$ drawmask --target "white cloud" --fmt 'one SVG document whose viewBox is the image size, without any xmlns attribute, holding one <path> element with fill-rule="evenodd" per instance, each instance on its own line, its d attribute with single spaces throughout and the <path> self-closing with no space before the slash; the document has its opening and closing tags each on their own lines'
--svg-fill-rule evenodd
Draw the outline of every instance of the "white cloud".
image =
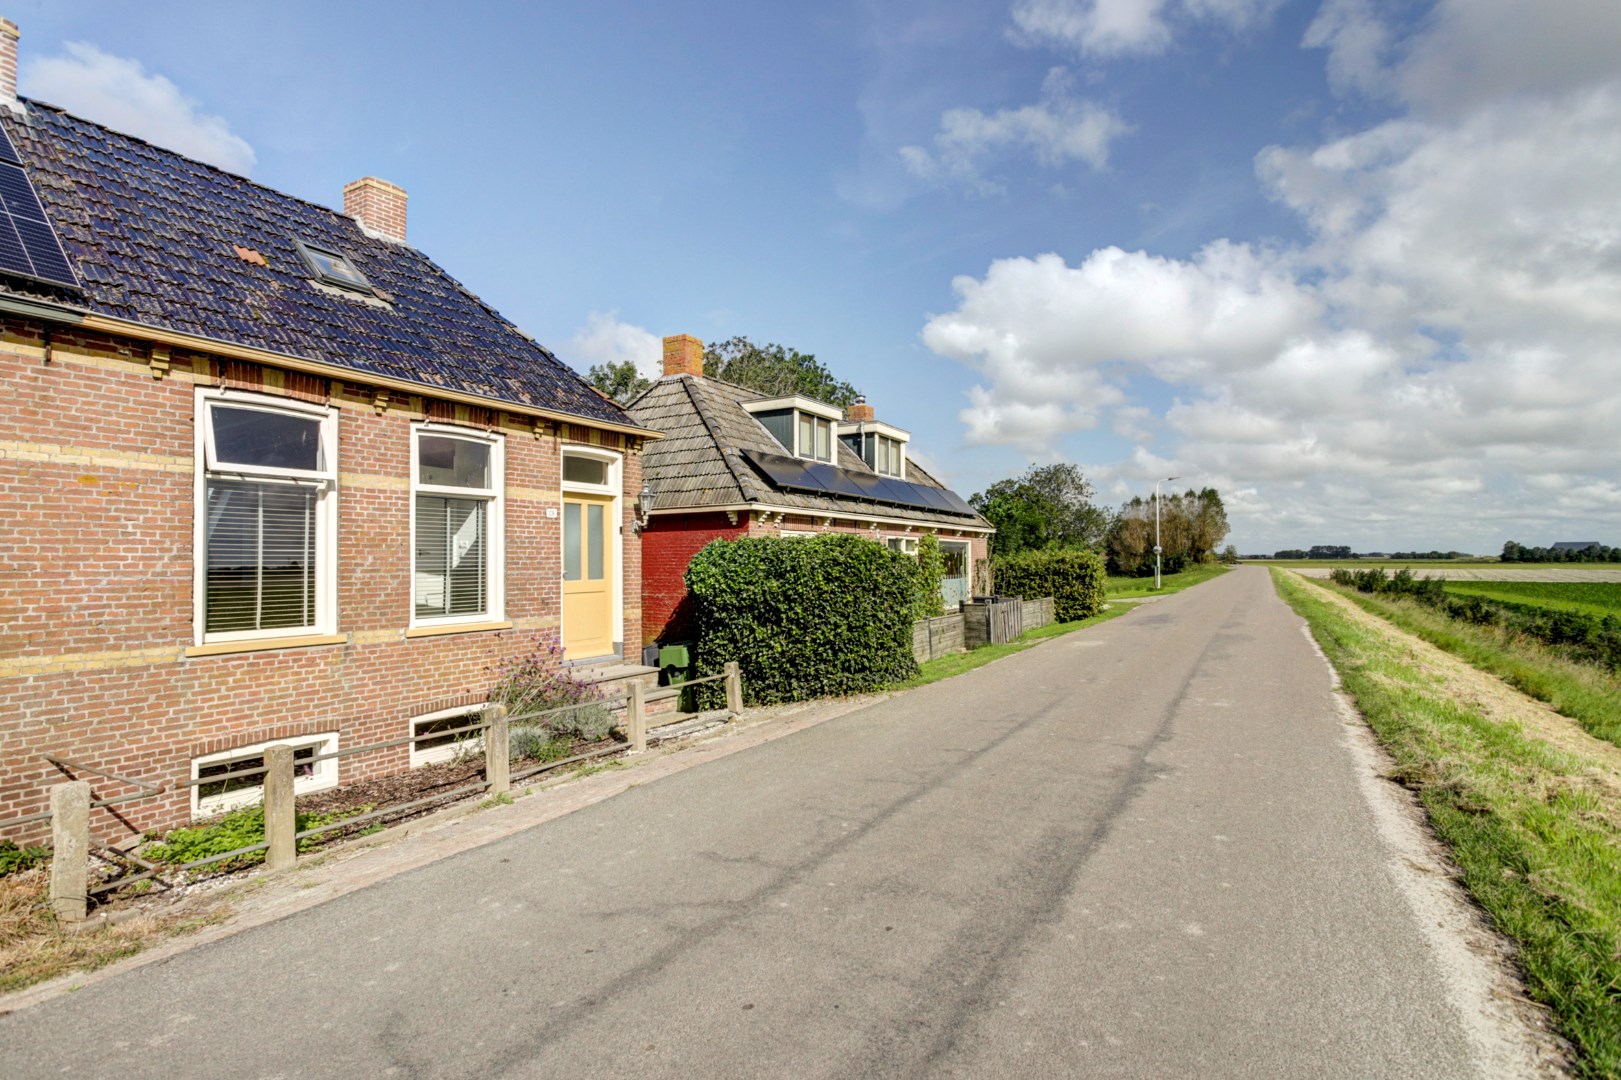
<svg viewBox="0 0 1621 1080">
<path fill-rule="evenodd" d="M 618 311 L 593 311 L 587 315 L 586 324 L 573 335 L 568 344 L 567 358 L 581 369 L 601 364 L 631 361 L 643 377 L 658 378 L 662 371 L 662 339 L 642 327 L 618 321 Z"/>
<path fill-rule="evenodd" d="M 1310 239 L 1286 250 L 1221 240 L 1182 260 L 1104 247 L 1071 266 L 1056 255 L 997 259 L 982 276 L 956 280 L 956 309 L 929 319 L 922 337 L 935 352 L 969 366 L 979 377 L 963 416 L 969 438 L 1051 455 L 1063 437 L 1109 412 L 1116 431 L 1139 442 L 1137 453 L 1097 474 L 1133 483 L 1172 471 L 1251 493 L 1231 512 L 1240 542 L 1494 549 L 1507 538 L 1546 543 L 1565 530 L 1621 533 L 1621 440 L 1621 193 L 1621 70 L 1599 64 L 1583 32 L 1609 43 L 1621 24 L 1583 3 L 1538 8 L 1535 29 L 1505 5 L 1440 3 L 1417 36 L 1402 38 L 1367 4 L 1336 2 L 1324 6 L 1306 42 L 1327 47 L 1330 75 L 1347 93 L 1384 92 L 1401 114 L 1361 131 L 1306 147 L 1261 149 L 1255 165 L 1264 189 L 1304 223 Z M 1157 417 L 1118 388 L 1158 380 L 1174 402 Z M 1140 446 L 1156 430 L 1164 437 L 1155 457 Z"/>
<path fill-rule="evenodd" d="M 957 180 L 984 194 L 1000 190 L 1000 183 L 983 176 L 986 165 L 996 155 L 1022 151 L 1030 154 L 1042 165 L 1054 168 L 1081 161 L 1097 171 L 1106 168 L 1111 142 L 1131 128 L 1107 107 L 1072 95 L 1070 75 L 1061 67 L 1047 73 L 1040 103 L 987 113 L 975 108 L 955 108 L 943 112 L 932 150 L 916 145 L 902 147 L 899 152 L 910 173 L 924 180 Z"/>
<path fill-rule="evenodd" d="M 89 43 L 67 42 L 63 54 L 25 60 L 19 78 L 23 92 L 120 131 L 244 176 L 253 169 L 257 157 L 249 142 L 232 132 L 224 118 L 201 112 L 199 104 L 161 74 L 147 73 L 139 61 L 110 55 Z"/>
<path fill-rule="evenodd" d="M 1240 31 L 1268 20 L 1284 0 L 1017 0 L 1012 9 L 1016 40 L 1030 44 L 1050 45 L 1075 51 L 1089 58 L 1102 58 L 1161 53 L 1171 45 L 1180 24 L 1209 23 Z"/>
</svg>

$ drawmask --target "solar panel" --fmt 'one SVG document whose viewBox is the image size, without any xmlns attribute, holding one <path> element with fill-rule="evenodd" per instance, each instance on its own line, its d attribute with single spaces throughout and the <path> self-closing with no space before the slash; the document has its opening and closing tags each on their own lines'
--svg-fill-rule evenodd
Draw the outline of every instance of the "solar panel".
<svg viewBox="0 0 1621 1080">
<path fill-rule="evenodd" d="M 7 132 L 0 125 L 0 271 L 75 288 L 80 286 L 70 263 L 24 169 Z"/>
<path fill-rule="evenodd" d="M 949 512 L 951 507 L 937 489 L 926 485 L 910 484 L 914 496 L 930 509 Z"/>
<path fill-rule="evenodd" d="M 807 462 L 794 457 L 744 449 L 740 452 L 746 460 L 778 489 L 821 495 L 846 496 L 931 511 L 972 516 L 976 513 L 966 503 L 949 491 L 861 472 L 841 469 L 820 462 Z"/>
<path fill-rule="evenodd" d="M 868 494 L 854 480 L 848 471 L 825 464 L 810 463 L 806 467 L 808 472 L 830 493 L 858 498 L 869 498 Z"/>
</svg>

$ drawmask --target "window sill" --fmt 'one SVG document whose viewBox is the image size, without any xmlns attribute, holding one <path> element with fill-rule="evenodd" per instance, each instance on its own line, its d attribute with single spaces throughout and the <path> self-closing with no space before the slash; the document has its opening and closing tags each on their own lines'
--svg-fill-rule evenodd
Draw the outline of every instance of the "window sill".
<svg viewBox="0 0 1621 1080">
<path fill-rule="evenodd" d="M 346 634 L 331 635 L 306 635 L 289 637 L 212 643 L 189 647 L 184 650 L 184 657 L 202 657 L 238 653 L 346 644 L 350 641 Z"/>
<path fill-rule="evenodd" d="M 419 638 L 463 633 L 497 631 L 513 629 L 512 621 L 491 621 L 487 622 L 438 625 L 412 627 L 405 630 L 405 638 Z"/>
</svg>

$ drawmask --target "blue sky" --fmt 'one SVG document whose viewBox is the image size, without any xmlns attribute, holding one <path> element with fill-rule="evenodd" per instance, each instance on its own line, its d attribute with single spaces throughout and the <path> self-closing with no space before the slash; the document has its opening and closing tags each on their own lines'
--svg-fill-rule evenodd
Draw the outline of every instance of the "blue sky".
<svg viewBox="0 0 1621 1080">
<path fill-rule="evenodd" d="M 807 350 L 865 391 L 881 418 L 913 430 L 916 454 L 966 495 L 1035 461 L 1076 461 L 1112 504 L 1173 473 L 1224 491 L 1241 551 L 1342 542 L 1361 548 L 1496 550 L 1504 540 L 1621 539 L 1616 366 L 1620 325 L 1621 12 L 1610 1 L 1572 0 L 1538 13 L 1513 0 L 1400 4 L 1339 0 L 1004 0 L 1000 3 L 748 4 L 71 3 L 14 2 L 3 12 L 22 26 L 20 90 L 333 206 L 345 181 L 375 173 L 410 191 L 410 240 L 576 367 L 616 355 L 654 364 L 658 336 L 687 331 L 712 342 L 737 334 Z"/>
</svg>

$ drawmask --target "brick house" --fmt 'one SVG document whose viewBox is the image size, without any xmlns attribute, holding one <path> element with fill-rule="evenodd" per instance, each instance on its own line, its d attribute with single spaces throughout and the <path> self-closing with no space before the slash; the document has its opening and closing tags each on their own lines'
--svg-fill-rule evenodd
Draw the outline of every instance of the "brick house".
<svg viewBox="0 0 1621 1080">
<path fill-rule="evenodd" d="M 0 393 L 0 778 L 0 819 L 38 812 L 59 774 L 42 753 L 139 779 L 199 778 L 254 758 L 270 740 L 293 741 L 301 756 L 399 738 L 482 703 L 496 664 L 557 640 L 572 660 L 617 655 L 641 642 L 640 567 L 633 509 L 649 432 L 406 242 L 406 192 L 370 176 L 347 186 L 340 214 L 15 95 L 16 27 L 0 21 L 0 121 L 17 164 L 0 163 Z M 186 788 L 116 808 L 129 829 L 162 827 L 254 797 L 254 790 Z M 430 756 L 404 748 L 299 766 L 299 791 L 399 770 Z M 14 226 L 42 261 L 36 274 L 8 254 Z M 17 212 L 21 184 L 37 191 L 36 222 Z M 101 798 L 131 790 L 90 776 Z M 48 263 L 52 228 L 68 273 Z"/>
<path fill-rule="evenodd" d="M 663 338 L 663 377 L 629 406 L 631 417 L 667 436 L 646 448 L 642 472 L 653 503 L 642 536 L 643 642 L 667 642 L 685 637 L 683 572 L 694 554 L 712 540 L 767 536 L 801 536 L 833 531 L 858 534 L 911 554 L 924 533 L 936 534 L 947 564 L 943 598 L 952 610 L 983 577 L 992 527 L 959 497 L 944 487 L 907 454 L 909 432 L 879 419 L 865 401 L 844 409 L 800 396 L 774 398 L 703 374 L 703 342 L 687 334 Z"/>
</svg>

